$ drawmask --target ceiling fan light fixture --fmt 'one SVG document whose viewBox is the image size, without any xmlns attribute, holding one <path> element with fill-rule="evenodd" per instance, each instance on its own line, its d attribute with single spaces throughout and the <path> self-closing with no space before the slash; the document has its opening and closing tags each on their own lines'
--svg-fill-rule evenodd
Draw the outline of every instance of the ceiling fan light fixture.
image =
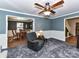
<svg viewBox="0 0 79 59">
<path fill-rule="evenodd" d="M 56 2 L 51 5 L 50 4 L 49 2 L 45 3 L 45 5 L 44 6 L 38 3 L 35 3 L 36 6 L 41 7 L 41 12 L 38 13 L 40 14 L 44 13 L 42 14 L 47 17 L 48 16 L 53 15 L 51 14 L 55 15 L 56 12 L 52 10 L 62 7 L 59 5 L 63 5 L 64 1 L 65 0 L 61 0 L 57 2 Z M 40 9 L 40 8 L 39 7 L 39 9 Z"/>
<path fill-rule="evenodd" d="M 45 10 L 44 15 L 48 15 L 47 16 L 51 14 L 51 12 L 50 11 L 46 11 Z"/>
</svg>

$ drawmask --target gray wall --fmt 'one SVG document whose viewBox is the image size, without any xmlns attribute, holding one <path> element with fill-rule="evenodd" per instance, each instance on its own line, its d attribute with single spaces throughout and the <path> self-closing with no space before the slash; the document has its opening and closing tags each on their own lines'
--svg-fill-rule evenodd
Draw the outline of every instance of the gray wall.
<svg viewBox="0 0 79 59">
<path fill-rule="evenodd" d="M 47 19 L 35 17 L 26 15 L 14 13 L 5 11 L 0 10 L 0 34 L 5 34 L 6 32 L 6 15 L 11 15 L 18 16 L 31 18 L 35 18 L 35 23 L 36 21 L 35 26 L 36 31 L 39 30 L 47 30 L 51 29 L 51 22 L 50 24 L 51 21 Z"/>
<path fill-rule="evenodd" d="M 64 19 L 69 17 L 78 16 L 79 16 L 79 13 L 76 13 L 74 14 L 62 17 L 56 18 L 57 19 L 52 19 L 52 23 L 51 21 L 52 26 L 52 30 L 57 30 L 64 31 Z"/>
<path fill-rule="evenodd" d="M 14 13 L 0 10 L 0 34 L 5 34 L 6 32 L 6 15 L 11 15 L 24 17 L 31 18 L 35 18 L 36 24 L 35 22 L 35 27 L 36 31 L 39 30 L 59 30 L 63 31 L 64 29 L 64 18 L 66 18 L 74 16 L 78 16 L 79 14 L 79 13 L 77 13 L 70 15 L 62 17 L 60 17 L 55 19 L 49 20 L 51 19 L 40 18 L 26 15 Z"/>
</svg>

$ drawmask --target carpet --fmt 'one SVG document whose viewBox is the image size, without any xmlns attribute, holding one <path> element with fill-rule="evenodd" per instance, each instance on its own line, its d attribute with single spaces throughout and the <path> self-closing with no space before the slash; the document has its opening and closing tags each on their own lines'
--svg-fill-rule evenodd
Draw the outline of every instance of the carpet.
<svg viewBox="0 0 79 59">
<path fill-rule="evenodd" d="M 52 38 L 48 39 L 47 41 L 44 45 L 44 46 L 40 51 L 36 52 L 26 47 L 28 46 L 26 45 L 19 46 L 15 48 L 9 48 L 8 51 L 7 57 L 10 58 L 79 58 L 79 49 L 78 49 L 74 46 L 69 45 L 65 42 Z"/>
</svg>

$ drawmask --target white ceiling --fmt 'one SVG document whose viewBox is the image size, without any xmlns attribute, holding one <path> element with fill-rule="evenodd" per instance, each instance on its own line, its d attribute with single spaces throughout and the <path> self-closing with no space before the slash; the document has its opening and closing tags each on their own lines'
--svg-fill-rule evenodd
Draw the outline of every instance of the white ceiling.
<svg viewBox="0 0 79 59">
<path fill-rule="evenodd" d="M 20 12 L 25 13 L 29 13 L 29 14 L 41 16 L 41 15 L 38 14 L 38 13 L 40 10 L 36 8 L 35 8 L 34 4 L 35 2 L 39 3 L 43 5 L 47 2 L 50 2 L 51 4 L 56 1 L 60 1 L 58 0 L 0 0 L 0 8 L 11 10 Z M 64 0 L 64 6 L 58 9 L 54 10 L 54 12 L 55 10 L 57 15 L 55 16 L 52 15 L 51 18 L 57 17 L 60 16 L 74 12 L 79 11 L 79 6 L 78 8 L 79 4 L 79 0 Z"/>
</svg>

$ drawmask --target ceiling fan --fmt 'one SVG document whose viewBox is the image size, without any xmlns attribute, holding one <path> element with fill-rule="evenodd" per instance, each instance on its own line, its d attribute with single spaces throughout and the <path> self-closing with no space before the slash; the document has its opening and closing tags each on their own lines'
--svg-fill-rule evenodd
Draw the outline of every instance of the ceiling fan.
<svg viewBox="0 0 79 59">
<path fill-rule="evenodd" d="M 51 15 L 49 14 L 53 14 L 57 13 L 53 10 L 59 8 L 63 6 L 64 0 L 61 0 L 57 2 L 52 4 L 51 6 L 49 2 L 45 3 L 45 6 L 42 5 L 38 3 L 35 3 L 35 6 L 40 9 L 43 10 L 37 14 L 43 14 L 47 16 Z"/>
</svg>

